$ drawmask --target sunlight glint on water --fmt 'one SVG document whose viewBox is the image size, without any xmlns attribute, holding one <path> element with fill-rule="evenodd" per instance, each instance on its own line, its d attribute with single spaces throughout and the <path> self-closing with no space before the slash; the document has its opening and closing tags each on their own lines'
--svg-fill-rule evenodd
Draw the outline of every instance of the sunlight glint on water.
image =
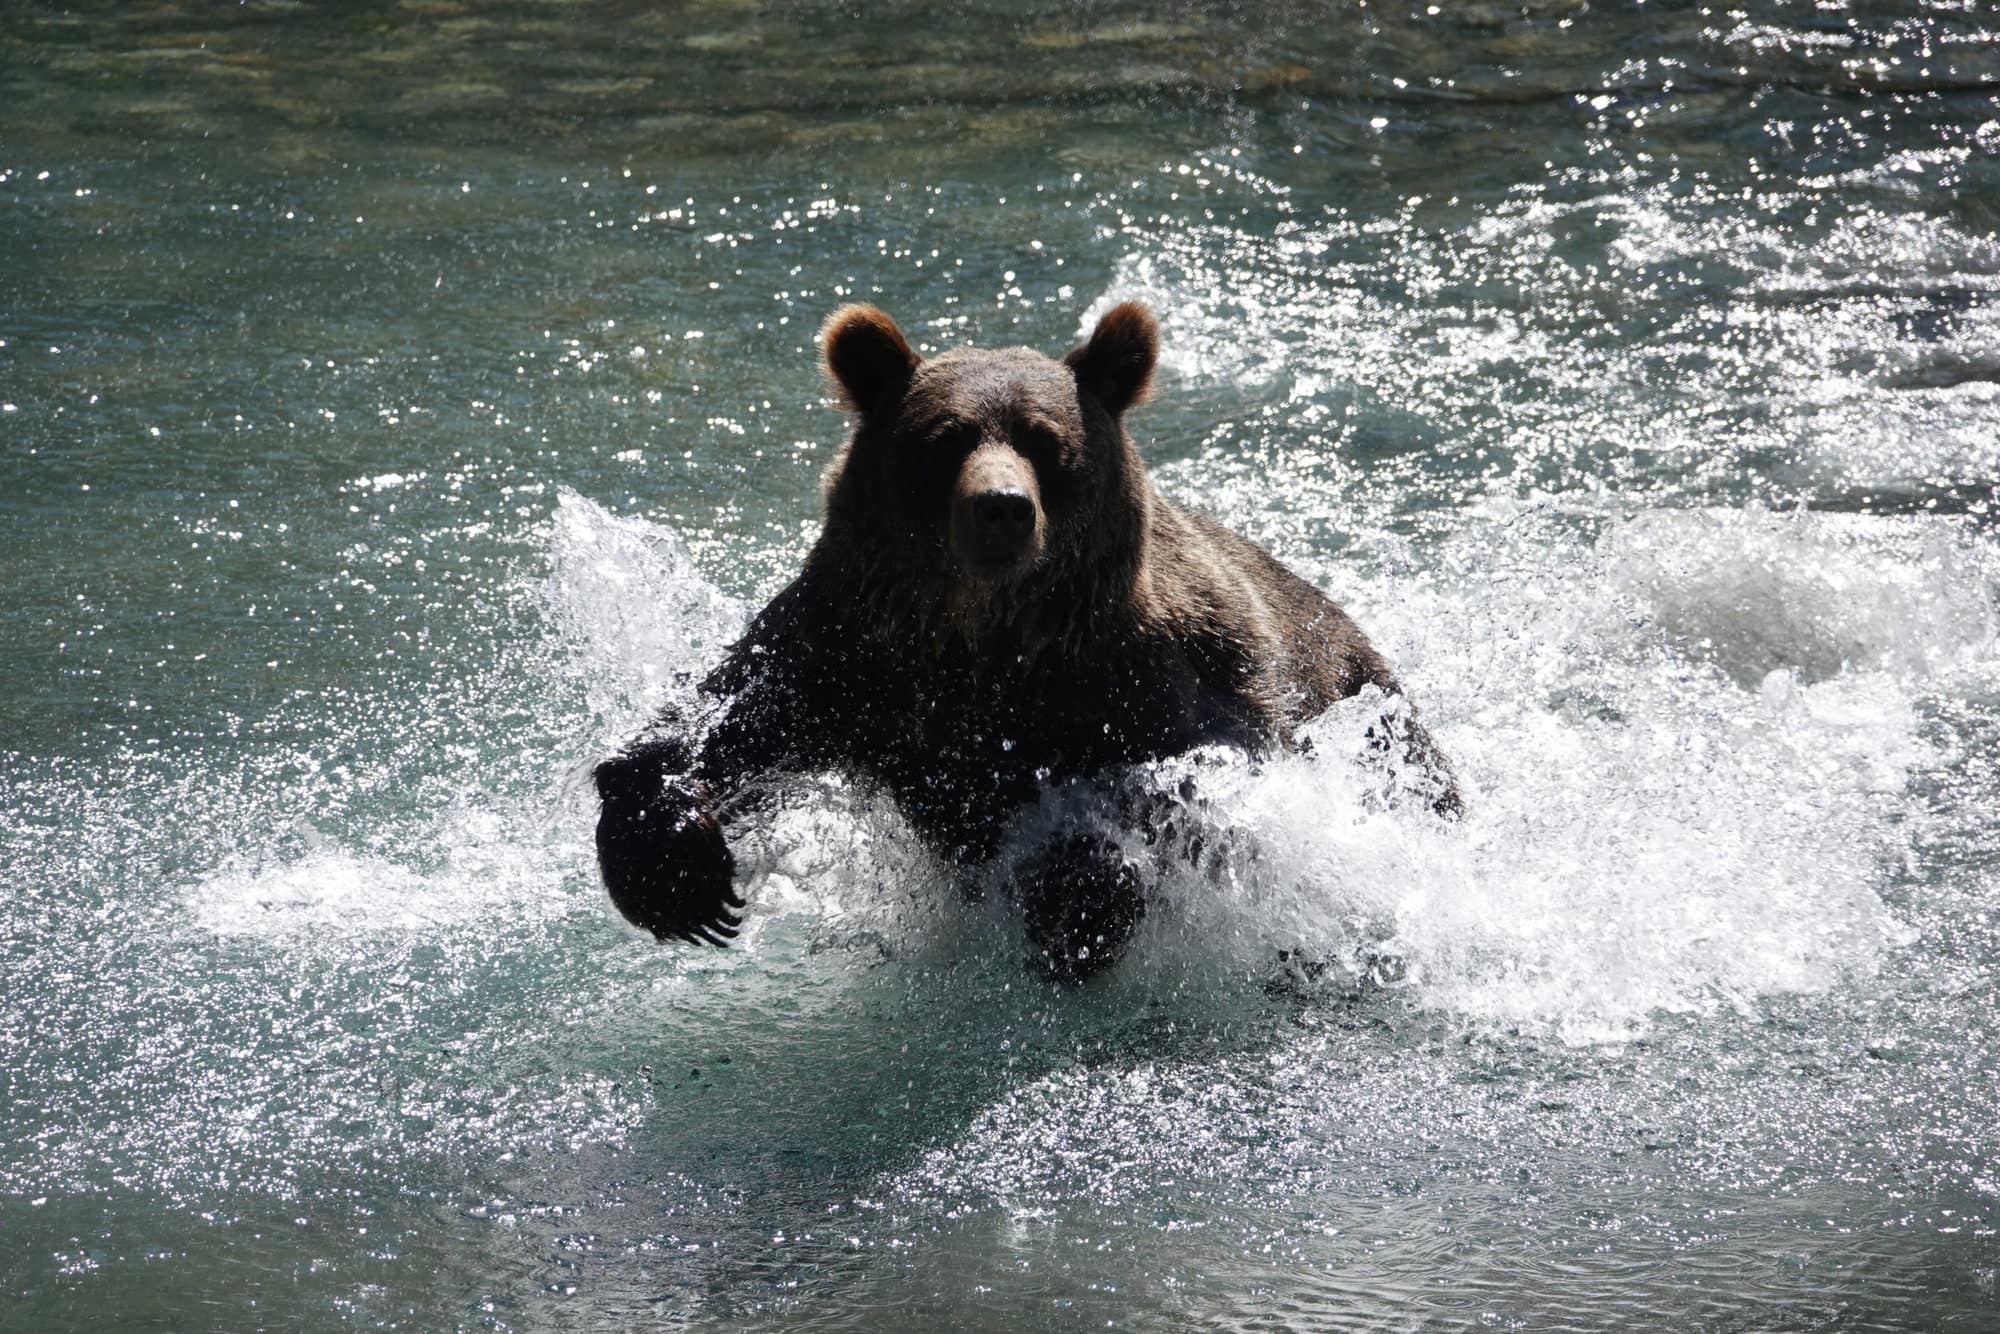
<svg viewBox="0 0 2000 1334">
<path fill-rule="evenodd" d="M 10 130 L 0 144 L 0 675 L 0 1294 L 22 1328 L 1524 1329 L 1987 1329 L 1992 1323 L 2000 1192 L 2000 841 L 2000 396 L 2000 101 L 1992 16 L 1960 4 L 1302 7 L 597 7 L 527 1 L 385 12 L 31 6 L 0 23 Z M 1312 725 L 1313 757 L 1190 756 L 1152 777 L 1201 792 L 1185 822 L 1216 858 L 1161 857 L 1162 888 L 1129 959 L 1079 991 L 1042 983 L 1003 895 L 970 896 L 876 792 L 808 776 L 737 847 L 751 917 L 734 951 L 661 948 L 615 919 L 592 865 L 590 766 L 711 663 L 812 541 L 818 477 L 843 427 L 816 377 L 812 331 L 843 300 L 877 300 L 929 349 L 1022 342 L 1057 353 L 1128 296 L 1158 307 L 1168 339 L 1157 395 L 1131 423 L 1162 488 L 1258 538 L 1349 608 L 1396 662 L 1469 793 L 1460 827 L 1381 801 L 1393 779 L 1361 742 L 1380 701 L 1353 701 Z M 1077 793 L 1052 791 L 1026 822 L 1104 818 Z"/>
</svg>

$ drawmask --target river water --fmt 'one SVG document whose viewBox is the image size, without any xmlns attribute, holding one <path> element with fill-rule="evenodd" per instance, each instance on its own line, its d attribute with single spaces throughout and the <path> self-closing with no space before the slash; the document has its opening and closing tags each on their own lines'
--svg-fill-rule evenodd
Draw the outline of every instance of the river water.
<svg viewBox="0 0 2000 1334">
<path fill-rule="evenodd" d="M 480 1329 L 1991 1330 L 2000 1313 L 2000 21 L 1981 3 L 1071 4 L 417 2 L 328 6 L 16 3 L 0 20 L 0 1320 L 22 1330 Z M 963 901 L 881 800 L 828 779 L 807 784 L 740 853 L 753 916 L 738 950 L 659 947 L 615 919 L 594 876 L 587 769 L 786 578 L 816 531 L 816 477 L 843 429 L 815 375 L 812 332 L 840 301 L 874 299 L 926 346 L 1023 343 L 1057 352 L 1120 298 L 1150 300 L 1167 336 L 1159 393 L 1130 423 L 1164 490 L 1250 533 L 1347 605 L 1400 666 L 1467 787 L 1461 828 L 1378 804 L 1345 709 L 1319 723 L 1317 756 L 1205 773 L 1231 858 L 1215 878 L 1168 884 L 1126 962 L 1080 990 L 1043 983 L 1003 907 Z"/>
</svg>

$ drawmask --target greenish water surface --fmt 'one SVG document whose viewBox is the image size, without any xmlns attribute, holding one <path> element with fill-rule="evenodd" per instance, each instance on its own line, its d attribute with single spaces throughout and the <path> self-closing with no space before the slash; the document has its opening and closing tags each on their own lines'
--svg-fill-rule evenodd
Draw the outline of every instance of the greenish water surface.
<svg viewBox="0 0 2000 1334">
<path fill-rule="evenodd" d="M 1960 2 L 1353 4 L 466 3 L 53 5 L 0 13 L 0 1325 L 9 1329 L 1976 1330 L 2000 1329 L 2000 305 L 2000 19 Z M 1024 343 L 1057 353 L 1123 298 L 1151 301 L 1166 329 L 1158 394 L 1130 423 L 1163 488 L 1254 536 L 1345 604 L 1398 663 L 1469 789 L 1462 828 L 1379 808 L 1350 753 L 1361 715 L 1328 718 L 1318 759 L 1234 765 L 1207 780 L 1239 854 L 1214 883 L 1173 883 L 1119 969 L 1073 992 L 1042 982 L 1002 904 L 966 904 L 882 801 L 828 779 L 805 785 L 742 849 L 750 929 L 730 953 L 659 947 L 618 922 L 595 879 L 587 770 L 788 576 L 817 529 L 817 478 L 843 428 L 816 376 L 814 331 L 845 300 L 881 303 L 924 348 Z M 1332 962 L 1320 977 L 1288 976 L 1280 951 Z"/>
</svg>

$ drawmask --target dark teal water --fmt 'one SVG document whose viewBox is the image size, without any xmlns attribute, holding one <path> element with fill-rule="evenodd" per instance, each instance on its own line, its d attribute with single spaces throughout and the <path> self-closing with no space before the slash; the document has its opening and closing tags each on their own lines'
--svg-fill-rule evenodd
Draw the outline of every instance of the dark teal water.
<svg viewBox="0 0 2000 1334">
<path fill-rule="evenodd" d="M 1070 5 L 425 3 L 12 6 L 0 18 L 0 1326 L 27 1329 L 1368 1329 L 1981 1330 L 2000 1327 L 2000 537 L 2000 21 L 1978 4 Z M 815 782 L 742 849 L 752 928 L 729 954 L 658 947 L 620 924 L 595 883 L 586 769 L 787 575 L 815 532 L 817 476 L 842 430 L 815 377 L 813 331 L 842 300 L 877 300 L 920 342 L 1068 346 L 1110 302 L 1136 295 L 1164 317 L 1165 373 L 1133 427 L 1164 488 L 1254 535 L 1349 606 L 1399 663 L 1468 785 L 1473 815 L 1455 830 L 1369 803 L 1370 774 L 1329 757 L 1210 776 L 1238 854 L 1217 883 L 1170 881 L 1130 959 L 1078 992 L 1041 983 L 1003 909 L 963 903 L 879 801 Z M 1322 755 L 1347 754 L 1363 714 L 1324 722 Z M 1281 949 L 1339 964 L 1317 980 L 1285 975 Z"/>
</svg>

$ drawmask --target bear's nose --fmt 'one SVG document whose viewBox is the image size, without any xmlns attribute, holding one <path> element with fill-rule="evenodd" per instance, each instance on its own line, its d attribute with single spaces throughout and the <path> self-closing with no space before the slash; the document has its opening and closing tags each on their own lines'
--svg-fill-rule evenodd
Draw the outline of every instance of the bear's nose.
<svg viewBox="0 0 2000 1334">
<path fill-rule="evenodd" d="M 979 544 L 988 551 L 997 554 L 1019 548 L 1033 532 L 1035 519 L 1035 504 L 1024 491 L 1014 488 L 1000 488 L 977 493 L 971 500 L 971 515 Z"/>
</svg>

